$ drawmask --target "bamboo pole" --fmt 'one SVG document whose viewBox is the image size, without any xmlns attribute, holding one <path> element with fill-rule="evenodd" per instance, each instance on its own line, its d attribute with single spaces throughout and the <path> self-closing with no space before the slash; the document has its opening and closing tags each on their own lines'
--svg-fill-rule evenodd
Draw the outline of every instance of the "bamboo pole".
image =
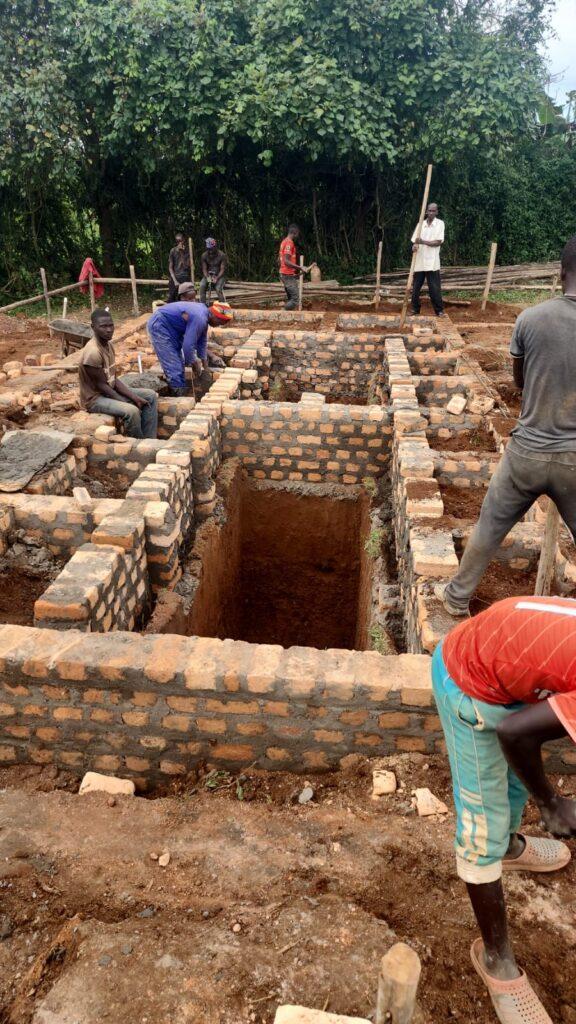
<svg viewBox="0 0 576 1024">
<path fill-rule="evenodd" d="M 481 309 L 483 311 L 485 310 L 489 294 L 495 264 L 497 249 L 497 242 L 492 242 L 491 247 L 489 261 L 486 280 L 484 288 Z"/>
<path fill-rule="evenodd" d="M 411 1024 L 416 1008 L 416 998 L 421 970 L 421 963 L 415 951 L 405 943 L 396 943 L 381 960 L 378 982 L 377 1002 L 375 1018 L 375 1024 Z"/>
<path fill-rule="evenodd" d="M 376 269 L 376 285 L 374 298 L 375 310 L 378 311 L 380 303 L 380 289 L 381 267 L 383 244 L 383 240 L 380 240 L 378 246 Z"/>
<path fill-rule="evenodd" d="M 299 261 L 301 271 L 299 275 L 298 288 L 298 310 L 301 311 L 303 302 L 303 293 L 304 275 L 303 271 L 304 263 L 304 258 L 301 254 Z"/>
<path fill-rule="evenodd" d="M 89 290 L 91 311 L 93 312 L 96 307 L 94 287 L 94 278 L 92 273 L 90 271 L 89 276 Z"/>
<path fill-rule="evenodd" d="M 189 236 L 188 240 L 188 244 L 190 264 L 190 279 L 193 284 L 195 283 L 194 257 L 193 244 L 192 238 Z"/>
<path fill-rule="evenodd" d="M 544 530 L 540 557 L 534 593 L 537 597 L 549 595 L 555 564 L 555 558 L 560 526 L 560 515 L 554 502 L 550 499 Z"/>
<path fill-rule="evenodd" d="M 404 325 L 413 282 L 415 264 L 417 255 L 417 250 L 412 253 L 412 258 L 406 288 L 400 317 L 399 328 L 402 329 Z M 433 164 L 428 164 L 425 185 L 417 232 L 417 237 L 419 236 L 423 226 L 427 206 L 432 174 Z"/>
<path fill-rule="evenodd" d="M 0 312 L 7 312 L 22 307 L 34 304 L 45 299 L 44 293 L 41 293 L 29 298 L 17 301 L 0 307 Z M 48 294 L 52 297 L 58 295 L 80 288 L 82 282 L 75 282 L 75 283 L 56 289 L 50 290 Z"/>
<path fill-rule="evenodd" d="M 140 315 L 139 310 L 137 288 L 137 281 L 135 273 L 135 268 L 133 264 L 129 266 L 131 280 L 133 303 L 133 313 L 136 317 Z"/>
<path fill-rule="evenodd" d="M 47 315 L 48 320 L 51 320 L 51 306 L 49 293 L 47 283 L 47 279 L 45 270 L 42 266 L 40 269 L 40 274 L 42 282 L 43 289 L 43 293 L 46 305 Z"/>
</svg>

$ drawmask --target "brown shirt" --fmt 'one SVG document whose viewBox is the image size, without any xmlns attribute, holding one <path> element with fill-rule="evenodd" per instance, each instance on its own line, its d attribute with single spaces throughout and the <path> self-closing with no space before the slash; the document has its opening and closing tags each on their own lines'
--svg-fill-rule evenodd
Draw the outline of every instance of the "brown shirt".
<svg viewBox="0 0 576 1024">
<path fill-rule="evenodd" d="M 80 406 L 87 411 L 95 399 L 101 396 L 101 392 L 97 390 L 85 369 L 87 366 L 100 368 L 104 370 L 106 381 L 111 388 L 115 387 L 116 378 L 115 365 L 115 352 L 111 343 L 104 345 L 95 338 L 92 338 L 83 349 L 79 365 Z"/>
</svg>

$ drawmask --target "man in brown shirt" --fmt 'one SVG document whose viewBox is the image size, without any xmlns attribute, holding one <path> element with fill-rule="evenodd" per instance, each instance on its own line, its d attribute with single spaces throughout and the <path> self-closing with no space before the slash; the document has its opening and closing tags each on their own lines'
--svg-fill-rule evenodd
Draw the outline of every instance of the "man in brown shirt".
<svg viewBox="0 0 576 1024">
<path fill-rule="evenodd" d="M 79 366 L 80 404 L 82 408 L 92 413 L 99 413 L 113 416 L 123 422 L 126 435 L 137 439 L 157 437 L 157 397 L 155 392 L 149 389 L 130 389 L 115 374 L 115 353 L 111 341 L 114 331 L 114 323 L 109 311 L 97 308 L 90 317 L 94 336 L 83 349 Z"/>
</svg>

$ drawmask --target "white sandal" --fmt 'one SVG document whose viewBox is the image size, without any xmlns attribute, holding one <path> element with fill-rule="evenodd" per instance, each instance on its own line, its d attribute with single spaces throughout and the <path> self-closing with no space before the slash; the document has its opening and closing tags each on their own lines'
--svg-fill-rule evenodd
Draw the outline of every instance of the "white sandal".
<svg viewBox="0 0 576 1024">
<path fill-rule="evenodd" d="M 472 964 L 487 988 L 496 1013 L 501 1024 L 553 1024 L 552 1021 L 528 980 L 526 974 L 522 971 L 519 978 L 511 980 L 503 980 L 497 979 L 488 974 L 483 965 L 482 961 L 483 943 L 482 939 L 477 939 L 472 945 L 470 952 Z"/>
<path fill-rule="evenodd" d="M 539 838 L 520 834 L 525 843 L 525 848 L 517 858 L 502 860 L 502 869 L 506 872 L 529 871 L 541 873 L 549 873 L 563 868 L 571 861 L 571 852 L 565 844 L 553 839 Z"/>
</svg>

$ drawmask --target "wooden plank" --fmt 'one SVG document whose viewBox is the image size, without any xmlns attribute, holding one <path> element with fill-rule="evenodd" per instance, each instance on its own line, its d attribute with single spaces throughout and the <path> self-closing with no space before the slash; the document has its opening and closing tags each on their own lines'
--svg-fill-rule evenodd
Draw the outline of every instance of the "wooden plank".
<svg viewBox="0 0 576 1024">
<path fill-rule="evenodd" d="M 375 1024 L 411 1024 L 416 1010 L 416 999 L 421 970 L 421 964 L 417 953 L 406 944 L 401 942 L 394 945 L 382 959 L 379 973 Z"/>
<path fill-rule="evenodd" d="M 89 285 L 90 305 L 92 313 L 95 310 L 96 306 L 94 286 L 94 276 L 90 271 L 89 276 Z"/>
<path fill-rule="evenodd" d="M 402 329 L 404 325 L 406 317 L 409 299 L 411 294 L 415 265 L 417 254 L 417 250 L 412 253 L 412 258 L 401 312 L 400 317 L 399 328 Z M 417 237 L 419 236 L 422 229 L 428 202 L 433 166 L 429 164 L 427 170 L 425 185 L 417 232 Z"/>
<path fill-rule="evenodd" d="M 489 261 L 486 280 L 484 288 L 481 309 L 483 311 L 485 310 L 489 294 L 495 264 L 497 249 L 497 242 L 492 242 L 491 247 Z"/>
<path fill-rule="evenodd" d="M 545 524 L 541 551 L 534 594 L 539 597 L 549 595 L 555 566 L 555 560 L 560 524 L 560 515 L 554 502 L 550 498 Z"/>
<path fill-rule="evenodd" d="M 303 296 L 304 272 L 303 274 L 304 258 L 301 254 L 299 261 L 300 266 L 301 270 L 299 277 L 298 286 L 298 310 L 301 311 L 302 310 Z"/>
</svg>

